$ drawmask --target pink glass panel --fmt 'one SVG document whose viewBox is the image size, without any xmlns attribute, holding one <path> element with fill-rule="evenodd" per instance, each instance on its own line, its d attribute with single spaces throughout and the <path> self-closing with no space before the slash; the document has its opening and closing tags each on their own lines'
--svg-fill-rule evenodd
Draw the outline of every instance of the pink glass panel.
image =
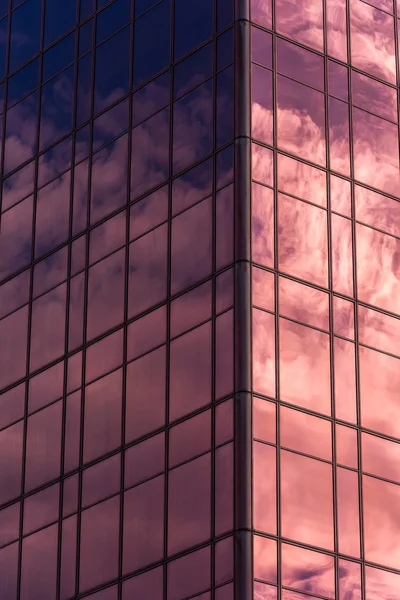
<svg viewBox="0 0 400 600">
<path fill-rule="evenodd" d="M 163 432 L 127 449 L 125 453 L 125 477 L 124 482 L 125 488 L 127 488 L 164 471 L 165 463 L 165 433 Z"/>
<path fill-rule="evenodd" d="M 282 450 L 281 455 L 281 519 L 282 535 L 296 541 L 328 549 L 333 549 L 333 507 L 332 484 L 332 468 L 329 464 Z"/>
<path fill-rule="evenodd" d="M 319 208 L 281 194 L 280 193 L 278 207 L 279 221 L 278 225 L 279 261 L 279 267 L 282 271 L 310 282 L 326 287 L 328 274 L 327 251 L 327 212 Z"/>
<path fill-rule="evenodd" d="M 356 472 L 337 467 L 337 504 L 338 526 L 339 553 L 358 558 L 360 554 L 359 512 L 358 475 Z"/>
<path fill-rule="evenodd" d="M 327 0 L 326 8 L 327 30 L 328 54 L 344 62 L 347 62 L 347 34 L 346 27 L 347 23 L 346 6 L 346 0 Z"/>
<path fill-rule="evenodd" d="M 278 153 L 278 184 L 279 190 L 286 193 L 311 202 L 320 206 L 326 207 L 326 173 L 322 170 L 284 155 Z"/>
<path fill-rule="evenodd" d="M 127 368 L 126 397 L 126 429 L 125 438 L 128 442 L 162 426 L 165 422 L 166 366 L 166 349 L 162 347 L 129 364 Z"/>
<path fill-rule="evenodd" d="M 252 270 L 252 299 L 253 305 L 258 306 L 266 310 L 273 311 L 275 310 L 275 295 L 274 282 L 275 278 L 274 274 L 266 270 L 253 267 Z"/>
<path fill-rule="evenodd" d="M 281 406 L 280 409 L 280 445 L 296 451 L 318 457 L 327 460 L 332 460 L 332 446 L 331 425 L 330 421 L 309 415 L 300 411 Z"/>
<path fill-rule="evenodd" d="M 353 265 L 352 250 L 353 246 L 352 241 L 352 226 L 351 221 L 335 214 L 331 214 L 332 271 L 333 287 L 334 291 L 338 292 L 345 295 L 353 296 Z"/>
<path fill-rule="evenodd" d="M 183 416 L 209 403 L 211 399 L 211 324 L 207 323 L 176 339 L 171 344 L 170 373 L 170 398 L 169 417 L 171 421 Z"/>
<path fill-rule="evenodd" d="M 277 552 L 276 541 L 274 540 L 259 536 L 254 536 L 253 539 L 254 565 L 254 577 L 260 579 L 274 583 L 277 581 Z"/>
<path fill-rule="evenodd" d="M 234 481 L 233 442 L 218 448 L 215 453 L 215 470 L 214 474 L 215 496 L 215 535 L 217 536 L 233 529 L 234 521 Z"/>
<path fill-rule="evenodd" d="M 336 417 L 342 420 L 352 423 L 357 423 L 356 400 L 355 349 L 354 344 L 335 337 L 334 340 L 334 346 L 335 402 Z"/>
<path fill-rule="evenodd" d="M 257 62 L 266 67 L 272 69 L 272 43 L 273 41 L 272 34 L 264 31 L 256 27 L 251 27 L 252 61 Z"/>
<path fill-rule="evenodd" d="M 383 195 L 360 186 L 356 184 L 355 189 L 355 210 L 357 220 L 377 229 L 379 229 L 387 233 L 400 237 L 400 203 Z"/>
<path fill-rule="evenodd" d="M 358 68 L 368 73 L 391 83 L 395 83 L 395 75 L 396 71 L 395 64 L 394 29 L 393 17 L 375 9 L 365 2 L 358 0 L 350 0 L 351 26 L 351 56 L 353 65 Z"/>
<path fill-rule="evenodd" d="M 279 148 L 322 166 L 326 164 L 325 145 L 325 111 L 323 94 L 304 85 L 290 80 L 278 74 L 277 83 L 277 114 L 278 144 Z M 287 0 L 284 0 L 287 6 Z"/>
<path fill-rule="evenodd" d="M 400 406 L 398 400 L 398 391 L 400 387 L 400 360 L 360 346 L 360 386 L 361 408 L 361 422 L 362 426 L 400 439 Z"/>
<path fill-rule="evenodd" d="M 348 100 L 348 68 L 334 61 L 328 60 L 328 78 L 329 94 L 347 102 Z"/>
<path fill-rule="evenodd" d="M 280 318 L 280 384 L 281 400 L 328 415 L 331 411 L 330 388 L 330 368 L 329 339 L 328 335 L 305 326 Z"/>
<path fill-rule="evenodd" d="M 382 313 L 362 306 L 358 306 L 359 328 L 359 339 L 360 343 L 370 346 L 382 351 L 396 355 L 400 355 L 399 341 L 400 337 L 400 320 Z"/>
<path fill-rule="evenodd" d="M 353 468 L 357 468 L 358 464 L 358 449 L 357 430 L 355 429 L 338 424 L 336 424 L 336 455 L 338 463 Z"/>
<path fill-rule="evenodd" d="M 360 300 L 386 310 L 400 314 L 400 273 L 398 263 L 398 258 L 400 250 L 400 240 L 358 224 L 356 228 L 357 242 L 357 264 L 358 296 Z"/>
<path fill-rule="evenodd" d="M 255 397 L 253 397 L 253 437 L 275 444 L 276 442 L 276 405 L 272 402 Z"/>
<path fill-rule="evenodd" d="M 300 0 L 292 0 L 289 2 L 286 0 L 276 0 L 276 21 L 277 31 L 307 46 L 309 46 L 321 51 L 323 50 L 323 8 L 321 0 L 311 0 L 306 5 Z"/>
<path fill-rule="evenodd" d="M 339 577 L 339 600 L 345 600 L 350 597 L 350 600 L 361 600 L 362 597 L 361 592 L 361 569 L 360 564 L 341 559 L 340 558 L 338 563 Z"/>
<path fill-rule="evenodd" d="M 357 108 L 353 108 L 353 129 L 354 163 L 355 178 L 361 182 L 388 193 L 399 196 L 399 166 L 398 129 L 396 125 Z M 359 2 L 360 6 L 365 3 Z"/>
<path fill-rule="evenodd" d="M 362 461 L 363 471 L 382 478 L 390 479 L 400 484 L 400 444 L 375 436 L 362 432 L 361 444 L 362 446 Z"/>
<path fill-rule="evenodd" d="M 80 590 L 85 590 L 99 585 L 116 577 L 118 573 L 118 549 L 119 527 L 120 500 L 118 496 L 82 511 L 80 550 L 80 577 L 79 586 Z"/>
<path fill-rule="evenodd" d="M 273 144 L 273 79 L 272 72 L 253 63 L 252 68 L 252 80 L 251 84 L 252 102 L 252 134 L 253 138 L 266 144 Z"/>
<path fill-rule="evenodd" d="M 278 596 L 277 595 L 277 588 L 270 585 L 255 581 L 254 584 L 254 600 L 277 600 Z"/>
<path fill-rule="evenodd" d="M 167 570 L 167 579 L 168 583 L 167 592 L 167 600 L 183 600 L 210 587 L 211 571 L 210 557 L 211 558 L 210 546 L 191 553 L 169 563 Z"/>
<path fill-rule="evenodd" d="M 331 206 L 332 210 L 350 218 L 351 214 L 351 187 L 350 182 L 344 179 L 332 175 L 330 176 Z"/>
<path fill-rule="evenodd" d="M 337 296 L 333 296 L 333 314 L 334 324 L 333 326 L 335 334 L 352 339 L 354 339 L 354 304 L 351 302 Z"/>
<path fill-rule="evenodd" d="M 375 600 L 375 598 L 382 600 L 390 600 L 397 595 L 400 587 L 400 575 L 371 567 L 372 566 L 366 566 L 365 570 L 366 590 L 366 597 Z"/>
<path fill-rule="evenodd" d="M 292 588 L 305 591 L 334 599 L 335 594 L 334 558 L 321 553 L 285 544 L 282 544 L 282 584 Z"/>
<path fill-rule="evenodd" d="M 207 540 L 210 536 L 211 524 L 211 464 L 210 455 L 207 454 L 172 470 L 169 475 L 168 506 L 168 551 L 170 555 Z"/>
<path fill-rule="evenodd" d="M 264 266 L 274 267 L 274 197 L 273 190 L 257 184 L 253 183 L 252 190 L 252 260 Z"/>
<path fill-rule="evenodd" d="M 127 359 L 129 360 L 146 353 L 156 347 L 166 342 L 166 306 L 161 307 L 145 315 L 128 325 L 127 346 Z"/>
<path fill-rule="evenodd" d="M 346 176 L 350 176 L 350 152 L 349 129 L 349 105 L 333 97 L 329 97 L 329 138 L 330 168 Z"/>
<path fill-rule="evenodd" d="M 253 442 L 253 468 L 254 522 L 254 529 L 268 533 L 275 534 L 277 525 L 276 520 L 276 449 L 271 446 L 257 442 Z"/>
<path fill-rule="evenodd" d="M 324 62 L 322 56 L 316 54 L 298 46 L 281 38 L 277 38 L 276 42 L 277 62 L 277 68 L 278 72 L 291 78 L 298 80 L 303 83 L 323 91 L 324 87 Z"/>
<path fill-rule="evenodd" d="M 253 384 L 254 390 L 262 394 L 275 397 L 275 317 L 268 313 L 253 308 Z"/>
<path fill-rule="evenodd" d="M 88 386 L 85 395 L 84 434 L 84 450 L 83 452 L 84 462 L 92 460 L 120 446 L 121 440 L 122 398 L 122 370 L 120 369 Z"/>
<path fill-rule="evenodd" d="M 395 89 L 355 71 L 352 74 L 352 100 L 354 105 L 373 113 L 380 117 L 394 121 L 397 121 L 397 94 Z"/>
<path fill-rule="evenodd" d="M 272 27 L 272 0 L 251 0 L 251 20 L 256 23 L 271 30 Z"/>
<path fill-rule="evenodd" d="M 279 313 L 282 315 L 303 323 L 323 329 L 329 330 L 329 298 L 327 294 L 312 287 L 301 284 L 283 277 L 279 277 Z"/>
<path fill-rule="evenodd" d="M 133 488 L 124 494 L 124 532 L 123 555 L 123 572 L 127 573 L 135 570 L 162 559 L 163 555 L 164 531 L 164 477 L 161 476 Z"/>
<path fill-rule="evenodd" d="M 364 535 L 365 560 L 395 569 L 399 566 L 400 555 L 400 526 L 398 518 L 398 508 L 400 501 L 400 486 L 370 477 L 363 476 Z"/>
<path fill-rule="evenodd" d="M 273 186 L 273 151 L 258 144 L 254 143 L 252 145 L 252 178 L 268 186 Z M 253 195 L 254 193 L 254 186 L 253 187 Z"/>
</svg>

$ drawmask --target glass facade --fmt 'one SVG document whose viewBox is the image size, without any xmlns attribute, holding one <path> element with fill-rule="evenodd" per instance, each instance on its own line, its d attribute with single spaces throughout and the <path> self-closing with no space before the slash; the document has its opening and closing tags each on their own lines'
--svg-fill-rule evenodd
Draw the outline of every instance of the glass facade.
<svg viewBox="0 0 400 600">
<path fill-rule="evenodd" d="M 87 597 L 93 600 L 183 600 L 187 598 L 230 600 L 233 596 L 233 543 L 234 433 L 233 421 L 234 243 L 234 68 L 234 5 L 230 0 L 205 0 L 193 6 L 185 0 L 9 0 L 0 0 L 1 180 L 0 261 L 0 600 L 64 600 Z"/>
<path fill-rule="evenodd" d="M 253 460 L 254 598 L 260 600 L 304 600 L 315 598 L 346 600 L 391 600 L 400 596 L 400 344 L 400 253 L 398 89 L 399 81 L 399 8 L 392 0 L 251 0 L 252 225 Z"/>
<path fill-rule="evenodd" d="M 392 0 L 59 0 L 0 0 L 0 600 L 396 600 L 400 594 L 400 187 L 399 155 L 400 7 Z"/>
</svg>

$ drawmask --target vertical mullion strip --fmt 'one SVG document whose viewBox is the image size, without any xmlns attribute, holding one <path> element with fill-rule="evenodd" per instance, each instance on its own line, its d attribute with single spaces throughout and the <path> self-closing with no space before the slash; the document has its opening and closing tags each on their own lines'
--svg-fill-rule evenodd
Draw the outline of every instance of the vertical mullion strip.
<svg viewBox="0 0 400 600">
<path fill-rule="evenodd" d="M 217 148 L 217 34 L 217 4 L 218 0 L 214 0 L 213 5 L 213 42 L 212 73 L 213 77 L 212 86 L 212 92 L 213 96 L 212 103 L 212 146 L 213 150 L 212 169 L 212 255 L 212 304 L 211 323 L 212 331 L 211 338 L 212 342 L 211 355 L 211 399 L 212 403 L 211 412 L 211 470 L 210 474 L 211 480 L 210 509 L 211 525 L 210 529 L 211 533 L 211 539 L 215 540 L 215 491 L 216 461 L 215 438 L 215 411 L 216 389 L 216 349 L 217 339 L 216 316 L 216 263 L 217 229 L 216 225 L 217 215 L 217 207 L 216 202 L 217 194 L 216 190 Z M 215 599 L 215 552 L 216 546 L 214 542 L 211 547 L 211 600 Z"/>
<path fill-rule="evenodd" d="M 132 111 L 133 63 L 133 30 L 134 26 L 133 3 L 131 3 L 131 12 L 130 25 L 131 29 L 130 42 L 130 53 L 131 61 L 130 63 L 128 108 L 129 112 L 128 116 L 127 165 L 126 194 L 127 194 L 126 211 L 125 268 L 124 309 L 123 344 L 122 388 L 121 425 L 121 455 L 120 459 L 121 463 L 120 482 L 120 512 L 119 539 L 118 598 L 121 600 L 122 596 L 123 556 L 124 528 L 124 500 L 125 478 L 125 449 L 126 413 L 126 390 L 127 362 L 128 300 L 129 278 L 129 250 L 130 228 L 130 212 L 129 208 L 130 202 L 131 162 L 132 136 Z"/>
<path fill-rule="evenodd" d="M 334 543 L 334 550 L 335 554 L 334 559 L 335 595 L 339 597 L 338 529 L 338 512 L 337 479 L 336 440 L 335 384 L 334 355 L 333 299 L 332 231 L 331 220 L 330 177 L 330 139 L 329 70 L 327 32 L 327 11 L 326 0 L 323 1 L 323 34 L 324 56 L 324 87 L 325 109 L 326 165 L 327 169 L 326 176 L 327 220 L 327 231 L 328 253 L 327 257 L 328 261 L 328 293 L 329 309 L 330 375 L 331 415 L 332 416 L 331 425 L 332 477 L 332 511 Z"/>
<path fill-rule="evenodd" d="M 64 367 L 64 374 L 62 418 L 62 432 L 60 466 L 60 473 L 62 477 L 60 484 L 59 520 L 58 527 L 58 549 L 56 598 L 59 599 L 61 594 L 62 547 L 63 501 L 63 495 L 65 479 L 64 472 L 65 438 L 68 376 L 68 350 L 70 293 L 71 283 L 72 247 L 73 211 L 75 160 L 75 142 L 76 120 L 77 92 L 78 62 L 78 50 L 79 38 L 78 27 L 75 30 L 75 51 L 74 74 L 73 111 L 73 128 L 71 156 L 70 198 L 69 207 L 69 221 L 67 277 L 66 308 L 64 351 L 65 362 Z M 79 22 L 79 2 L 77 2 L 76 9 L 76 26 Z"/>
<path fill-rule="evenodd" d="M 170 324 L 171 316 L 171 280 L 172 258 L 172 188 L 173 164 L 174 104 L 174 69 L 172 65 L 174 64 L 174 33 L 175 1 L 171 0 L 170 5 L 170 57 L 169 66 L 170 70 L 169 111 L 169 139 L 168 184 L 167 259 L 167 292 L 166 315 L 166 370 L 165 393 L 165 441 L 164 486 L 164 556 L 163 599 L 167 600 L 168 591 L 168 571 L 166 562 L 168 557 L 168 516 L 169 456 L 169 430 L 170 380 L 170 346 L 171 328 Z"/>
<path fill-rule="evenodd" d="M 89 270 L 89 244 L 90 238 L 89 234 L 90 222 L 91 194 L 92 161 L 93 131 L 93 118 L 95 78 L 96 40 L 96 16 L 93 16 L 92 43 L 91 96 L 90 119 L 89 125 L 88 174 L 86 233 L 86 255 L 85 259 L 86 263 L 85 269 L 83 321 L 82 373 L 81 398 L 80 437 L 78 493 L 77 536 L 76 571 L 76 595 L 79 595 L 80 565 L 81 528 L 82 514 L 82 478 L 83 474 L 82 470 L 83 462 L 84 436 L 85 393 L 86 373 L 86 354 L 87 332 L 88 294 Z"/>
<path fill-rule="evenodd" d="M 29 376 L 30 368 L 32 315 L 33 305 L 33 264 L 35 256 L 35 228 L 38 181 L 38 174 L 39 160 L 38 156 L 39 146 L 40 119 L 41 107 L 41 86 L 43 55 L 42 51 L 44 38 L 44 24 L 45 4 L 46 0 L 43 0 L 42 4 L 41 25 L 41 38 L 39 62 L 38 104 L 37 108 L 36 121 L 35 156 L 35 177 L 34 181 L 32 225 L 31 252 L 29 293 L 27 343 L 27 356 L 26 375 Z M 24 496 L 25 490 L 26 457 L 27 441 L 28 411 L 28 397 L 29 389 L 28 380 L 26 380 L 25 387 L 25 401 L 24 422 L 22 466 L 21 483 L 22 496 Z M 17 598 L 19 598 L 21 593 L 22 559 L 22 546 L 24 507 L 24 503 L 21 497 L 19 539 L 19 557 L 17 587 Z"/>
<path fill-rule="evenodd" d="M 1 225 L 2 197 L 3 193 L 4 167 L 5 148 L 6 128 L 7 107 L 8 85 L 9 77 L 8 79 L 9 64 L 9 60 L 11 40 L 12 4 L 12 0 L 8 0 L 9 5 L 8 10 L 7 36 L 6 45 L 6 64 L 5 68 L 6 78 L 4 82 L 4 91 L 3 114 L 3 120 L 1 128 L 2 136 L 0 143 L 0 172 L 2 179 L 2 185 L 0 191 L 0 227 Z"/>
<path fill-rule="evenodd" d="M 235 600 L 253 599 L 252 509 L 252 408 L 251 401 L 252 379 L 251 330 L 251 260 L 250 245 L 251 223 L 251 167 L 250 163 L 251 145 L 250 54 L 250 0 L 236 0 L 235 7 L 234 44 L 234 124 L 235 128 L 234 167 L 234 257 L 235 261 L 234 292 L 234 418 L 235 427 L 234 448 L 234 484 L 235 548 L 234 554 L 235 568 Z"/>
<path fill-rule="evenodd" d="M 273 44 L 272 43 L 273 95 L 273 173 L 274 195 L 274 263 L 275 279 L 274 283 L 275 301 L 275 384 L 276 406 L 276 502 L 277 544 L 277 599 L 281 599 L 282 573 L 281 564 L 282 566 L 281 530 L 280 478 L 280 362 L 279 321 L 279 250 L 278 227 L 279 206 L 278 205 L 278 155 L 277 151 L 278 145 L 277 106 L 277 95 L 278 91 L 277 78 L 277 57 L 276 47 L 277 43 L 276 30 L 276 17 L 275 2 L 272 0 L 273 9 L 272 16 Z"/>
<path fill-rule="evenodd" d="M 357 277 L 357 253 L 356 244 L 355 201 L 354 143 L 353 128 L 352 76 L 351 31 L 351 16 L 350 1 L 347 0 L 346 6 L 347 16 L 347 33 L 348 75 L 349 118 L 350 158 L 351 194 L 351 212 L 353 257 L 353 296 L 355 300 L 354 329 L 355 353 L 355 370 L 356 392 L 357 420 L 358 469 L 359 509 L 360 545 L 361 569 L 361 594 L 362 600 L 366 600 L 365 583 L 364 542 L 363 511 L 362 461 L 361 452 L 361 418 L 360 395 L 358 324 Z"/>
</svg>

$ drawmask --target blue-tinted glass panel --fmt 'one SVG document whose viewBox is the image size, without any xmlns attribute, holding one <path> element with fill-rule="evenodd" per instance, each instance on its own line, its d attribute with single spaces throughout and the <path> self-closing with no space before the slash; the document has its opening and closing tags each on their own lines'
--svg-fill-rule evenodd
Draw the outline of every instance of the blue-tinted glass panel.
<svg viewBox="0 0 400 600">
<path fill-rule="evenodd" d="M 132 109 L 132 126 L 134 126 L 151 116 L 169 104 L 170 82 L 170 73 L 168 71 L 141 88 L 133 94 Z"/>
<path fill-rule="evenodd" d="M 7 47 L 6 43 L 8 30 L 8 18 L 4 18 L 0 23 L 0 79 L 5 76 L 6 64 L 6 53 Z"/>
<path fill-rule="evenodd" d="M 231 28 L 217 38 L 217 70 L 222 69 L 227 66 L 233 62 L 233 52 L 234 46 L 233 29 Z"/>
<path fill-rule="evenodd" d="M 97 15 L 96 38 L 96 43 L 97 45 L 127 24 L 130 20 L 131 3 L 130 0 L 117 0 L 103 10 Z"/>
<path fill-rule="evenodd" d="M 52 144 L 72 129 L 73 121 L 73 106 L 74 88 L 73 84 L 74 76 L 74 68 L 72 66 L 45 84 L 42 89 L 41 117 L 40 132 L 40 149 Z"/>
<path fill-rule="evenodd" d="M 42 81 L 46 81 L 54 75 L 73 62 L 75 57 L 75 33 L 72 33 L 66 37 L 48 50 L 43 56 L 43 66 Z"/>
<path fill-rule="evenodd" d="M 186 0 L 175 0 L 175 26 L 174 49 L 175 59 L 179 58 L 209 38 L 213 32 L 213 12 L 214 4 L 213 0 L 202 0 L 202 2 L 189 2 Z"/>
<path fill-rule="evenodd" d="M 97 48 L 96 53 L 95 84 L 95 112 L 101 110 L 116 100 L 128 91 L 129 87 L 130 30 L 128 27 L 109 39 Z"/>
<path fill-rule="evenodd" d="M 134 3 L 134 13 L 135 17 L 139 16 L 141 14 L 152 7 L 160 1 L 161 0 L 135 0 Z"/>
<path fill-rule="evenodd" d="M 219 31 L 231 24 L 233 22 L 234 14 L 234 4 L 233 0 L 217 0 L 217 31 Z"/>
<path fill-rule="evenodd" d="M 76 12 L 77 0 L 68 0 L 64 1 L 54 0 L 47 0 L 45 3 L 45 18 L 44 45 L 46 46 L 60 37 L 70 29 L 75 26 L 76 20 Z"/>
<path fill-rule="evenodd" d="M 94 0 L 80 0 L 80 20 L 83 20 L 89 16 L 93 12 L 94 8 Z"/>
<path fill-rule="evenodd" d="M 194 87 L 202 83 L 212 75 L 213 59 L 213 48 L 211 42 L 181 62 L 176 65 L 174 72 L 174 97 L 182 95 Z"/>
<path fill-rule="evenodd" d="M 163 0 L 161 3 L 138 19 L 135 23 L 134 30 L 133 78 L 133 85 L 136 86 L 150 78 L 168 65 L 170 61 L 170 0 Z"/>
<path fill-rule="evenodd" d="M 11 72 L 28 60 L 40 50 L 41 30 L 41 8 L 42 4 L 41 0 L 28 0 L 12 13 L 10 50 L 10 58 L 9 69 Z M 23 44 L 19 43 L 21 39 L 25 40 Z"/>
<path fill-rule="evenodd" d="M 8 86 L 8 106 L 10 107 L 26 95 L 38 87 L 39 61 L 37 58 L 10 78 Z"/>
<path fill-rule="evenodd" d="M 80 27 L 79 32 L 79 57 L 83 56 L 86 52 L 90 51 L 92 47 L 93 35 L 93 19 L 91 19 L 85 23 Z"/>
<path fill-rule="evenodd" d="M 233 97 L 234 93 L 233 84 L 233 68 L 229 67 L 217 75 L 217 84 L 216 131 L 216 142 L 217 148 L 231 140 L 233 136 L 234 119 L 233 112 Z"/>
<path fill-rule="evenodd" d="M 92 53 L 88 54 L 78 62 L 77 100 L 76 115 L 76 123 L 78 126 L 89 119 L 91 110 L 91 90 L 92 68 Z"/>
<path fill-rule="evenodd" d="M 8 0 L 0 0 L 0 18 L 7 14 L 8 10 L 8 4 L 9 4 Z"/>
</svg>

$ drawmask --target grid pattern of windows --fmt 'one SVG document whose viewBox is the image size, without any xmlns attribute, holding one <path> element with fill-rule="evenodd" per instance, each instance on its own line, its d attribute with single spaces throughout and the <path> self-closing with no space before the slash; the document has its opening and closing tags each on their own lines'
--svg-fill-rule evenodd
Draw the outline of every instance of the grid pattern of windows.
<svg viewBox="0 0 400 600">
<path fill-rule="evenodd" d="M 389 600 L 399 596 L 400 582 L 400 352 L 400 309 L 399 98 L 399 6 L 391 0 L 252 0 L 251 59 L 252 162 L 253 450 L 254 597 L 258 600 L 305 600 L 313 598 L 347 600 Z"/>
<path fill-rule="evenodd" d="M 93 600 L 233 600 L 234 518 L 234 180 L 233 1 L 207 0 L 195 4 L 180 0 L 0 0 L 1 186 L 0 219 L 0 600 L 64 600 L 87 597 Z"/>
</svg>

